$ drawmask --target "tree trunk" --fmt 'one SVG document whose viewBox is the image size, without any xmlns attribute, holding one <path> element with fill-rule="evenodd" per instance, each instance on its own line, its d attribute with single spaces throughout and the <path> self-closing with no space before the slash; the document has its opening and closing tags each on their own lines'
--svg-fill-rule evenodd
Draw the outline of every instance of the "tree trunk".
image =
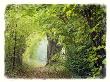
<svg viewBox="0 0 110 82">
<path fill-rule="evenodd" d="M 47 49 L 47 64 L 51 63 L 49 61 L 53 55 L 62 50 L 60 49 L 62 48 L 60 44 L 59 46 L 57 43 L 57 41 L 56 41 L 49 36 L 47 35 L 48 44 Z"/>
<path fill-rule="evenodd" d="M 15 67 L 16 55 L 16 31 L 14 29 L 14 47 L 13 58 L 12 57 L 13 61 L 12 59 L 13 65 L 12 71 L 13 70 L 15 69 Z"/>
</svg>

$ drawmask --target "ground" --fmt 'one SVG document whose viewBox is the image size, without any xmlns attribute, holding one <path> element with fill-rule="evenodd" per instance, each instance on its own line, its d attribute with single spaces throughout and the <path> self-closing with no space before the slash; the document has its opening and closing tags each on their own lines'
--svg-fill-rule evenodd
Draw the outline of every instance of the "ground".
<svg viewBox="0 0 110 82">
<path fill-rule="evenodd" d="M 37 67 L 30 70 L 22 70 L 21 72 L 21 70 L 15 73 L 14 78 L 26 78 L 30 79 L 28 78 L 33 79 L 35 78 L 40 79 L 44 79 L 55 78 L 59 79 L 64 78 L 71 78 L 71 74 L 67 71 L 66 70 L 62 70 L 60 66 L 60 68 L 56 68 L 48 66 L 44 66 L 46 67 Z M 13 77 L 12 75 L 11 77 Z"/>
</svg>

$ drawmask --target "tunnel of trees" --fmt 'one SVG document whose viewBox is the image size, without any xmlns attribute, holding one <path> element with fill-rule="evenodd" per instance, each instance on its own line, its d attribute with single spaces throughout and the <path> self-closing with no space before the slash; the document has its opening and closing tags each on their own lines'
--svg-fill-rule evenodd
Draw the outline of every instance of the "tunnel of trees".
<svg viewBox="0 0 110 82">
<path fill-rule="evenodd" d="M 104 5 L 91 5 L 69 4 L 63 4 L 59 5 L 55 4 L 38 4 L 40 5 L 33 4 L 29 4 L 17 5 L 11 4 L 6 7 L 5 16 L 5 27 L 6 25 L 5 32 L 5 75 L 8 77 L 13 78 L 11 77 L 18 78 L 104 78 L 106 75 L 106 68 L 105 66 L 106 62 L 105 58 L 106 58 L 105 44 L 106 40 L 106 9 Z M 43 58 L 42 54 L 46 53 L 45 56 L 46 54 L 44 61 L 46 61 L 42 64 L 43 60 L 38 60 L 38 51 Z M 44 43 L 41 45 L 45 46 L 45 48 L 41 46 L 39 50 L 39 47 L 40 43 L 44 38 Z"/>
</svg>

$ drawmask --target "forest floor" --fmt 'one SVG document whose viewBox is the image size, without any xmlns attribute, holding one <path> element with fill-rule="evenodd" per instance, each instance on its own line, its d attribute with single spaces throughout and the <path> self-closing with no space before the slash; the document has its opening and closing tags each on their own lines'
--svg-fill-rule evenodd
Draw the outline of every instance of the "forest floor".
<svg viewBox="0 0 110 82">
<path fill-rule="evenodd" d="M 67 78 L 71 78 L 71 75 L 68 71 L 64 70 L 60 70 L 62 69 L 58 70 L 58 69 L 46 66 L 44 67 L 37 67 L 33 69 L 29 70 L 30 69 L 26 70 L 24 70 L 17 72 L 17 74 L 13 76 L 15 77 L 11 76 L 14 78 L 18 78 L 31 79 L 37 78 L 38 79 L 51 79 L 49 78 L 53 79 L 51 78 L 56 79 L 54 78 L 59 79 L 63 78 L 62 79 L 64 78 L 69 79 Z"/>
</svg>

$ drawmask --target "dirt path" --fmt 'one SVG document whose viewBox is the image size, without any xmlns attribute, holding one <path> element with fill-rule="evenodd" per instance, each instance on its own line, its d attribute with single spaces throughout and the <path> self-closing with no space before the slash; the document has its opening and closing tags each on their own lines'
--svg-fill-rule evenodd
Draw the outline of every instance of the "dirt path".
<svg viewBox="0 0 110 82">
<path fill-rule="evenodd" d="M 54 69 L 52 69 L 48 67 L 38 67 L 34 69 L 30 71 L 31 70 L 27 71 L 23 71 L 20 76 L 20 78 L 31 78 L 29 79 L 38 78 L 38 79 L 41 78 L 39 79 L 43 78 L 41 79 L 55 78 L 71 78 L 71 75 L 66 71 L 57 71 Z"/>
</svg>

